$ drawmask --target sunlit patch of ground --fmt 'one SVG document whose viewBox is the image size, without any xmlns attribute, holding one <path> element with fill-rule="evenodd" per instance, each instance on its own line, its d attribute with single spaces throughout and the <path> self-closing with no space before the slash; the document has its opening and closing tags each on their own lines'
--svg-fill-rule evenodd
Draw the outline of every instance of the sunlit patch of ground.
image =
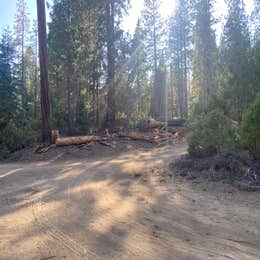
<svg viewBox="0 0 260 260">
<path fill-rule="evenodd" d="M 54 163 L 4 164 L 0 165 L 0 259 L 190 259 L 259 259 L 260 251 L 260 193 L 239 192 L 234 190 L 225 192 L 222 184 L 196 184 L 175 178 L 167 173 L 168 163 L 186 152 L 186 145 L 180 145 L 137 151 L 131 151 L 110 157 L 72 160 Z"/>
</svg>

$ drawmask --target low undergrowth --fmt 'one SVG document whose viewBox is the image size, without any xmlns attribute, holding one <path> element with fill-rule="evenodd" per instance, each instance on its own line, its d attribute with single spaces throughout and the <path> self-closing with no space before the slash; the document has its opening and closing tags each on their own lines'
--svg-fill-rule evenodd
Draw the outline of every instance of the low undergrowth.
<svg viewBox="0 0 260 260">
<path fill-rule="evenodd" d="M 188 155 L 184 156 L 170 165 L 171 169 L 174 175 L 183 177 L 191 180 L 201 178 L 211 181 L 219 181 L 226 180 L 232 184 L 237 185 L 241 188 L 245 188 L 249 190 L 260 190 L 260 160 L 255 158 L 251 156 L 246 152 L 241 152 L 236 155 L 232 155 L 224 157 L 223 156 L 215 155 L 202 158 L 195 158 Z"/>
</svg>

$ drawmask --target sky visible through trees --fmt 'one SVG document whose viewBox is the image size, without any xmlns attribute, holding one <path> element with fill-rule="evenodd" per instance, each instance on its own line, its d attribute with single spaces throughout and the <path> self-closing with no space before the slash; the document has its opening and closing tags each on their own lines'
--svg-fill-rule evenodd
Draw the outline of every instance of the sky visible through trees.
<svg viewBox="0 0 260 260">
<path fill-rule="evenodd" d="M 128 12 L 125 18 L 123 25 L 124 29 L 128 31 L 133 35 L 135 28 L 135 26 L 140 15 L 144 0 L 132 0 L 131 3 L 132 6 Z M 16 0 L 9 1 L 4 1 L 1 3 L 0 30 L 7 26 L 12 26 L 14 19 L 14 15 L 16 8 Z M 160 10 L 162 16 L 167 17 L 175 10 L 178 4 L 178 0 L 162 0 L 162 6 Z M 227 8 L 224 0 L 218 0 L 215 5 L 215 9 L 214 13 L 217 18 L 221 18 L 227 14 Z M 30 19 L 36 19 L 37 14 L 36 5 L 36 0 L 27 0 L 28 10 L 30 15 Z M 249 16 L 253 10 L 253 0 L 245 1 L 247 13 Z M 49 13 L 47 8 L 47 20 L 50 21 Z M 53 0 L 48 0 L 47 2 L 52 5 Z M 217 29 L 221 29 L 221 25 L 219 25 Z"/>
</svg>

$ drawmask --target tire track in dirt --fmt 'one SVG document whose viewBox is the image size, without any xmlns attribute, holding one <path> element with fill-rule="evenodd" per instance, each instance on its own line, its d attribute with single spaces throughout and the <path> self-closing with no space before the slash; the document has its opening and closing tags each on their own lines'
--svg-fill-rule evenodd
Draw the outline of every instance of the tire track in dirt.
<svg viewBox="0 0 260 260">
<path fill-rule="evenodd" d="M 80 243 L 67 234 L 62 231 L 57 226 L 53 225 L 47 216 L 40 213 L 41 209 L 44 204 L 40 199 L 37 203 L 32 203 L 32 208 L 33 214 L 37 224 L 40 226 L 41 230 L 51 237 L 55 239 L 58 243 L 67 248 L 74 254 L 81 258 L 88 259 L 103 259 L 86 247 Z M 142 255 L 146 259 L 152 259 L 153 253 L 149 251 L 145 251 L 144 248 L 139 247 L 135 246 L 131 243 L 124 241 L 124 249 L 128 251 L 128 255 Z M 66 194 L 67 200 L 72 200 L 71 187 L 74 187 L 90 180 L 98 172 L 94 171 L 86 177 L 85 175 L 81 175 L 72 182 L 70 184 L 66 190 Z M 95 213 L 95 217 L 98 218 L 110 219 L 113 217 L 112 214 L 106 213 L 96 214 Z M 116 242 L 120 241 L 119 236 L 111 232 L 109 236 L 109 240 Z M 101 191 L 99 196 L 105 198 L 108 203 L 109 203 L 114 201 L 108 196 L 104 195 Z M 131 238 L 136 239 L 142 240 L 142 234 L 137 234 Z M 115 225 L 119 225 L 121 221 L 113 223 Z M 107 161 L 113 160 L 115 158 L 109 158 Z M 90 210 L 89 214 L 92 215 Z"/>
<path fill-rule="evenodd" d="M 39 208 L 41 207 L 41 203 L 36 203 L 38 204 L 33 204 L 33 212 L 35 219 L 44 232 L 48 234 L 51 237 L 55 239 L 59 243 L 67 248 L 76 255 L 80 257 L 84 257 L 85 258 L 90 259 L 90 256 L 93 259 L 100 259 L 96 254 L 92 252 L 88 249 L 80 244 L 74 240 L 69 236 L 57 228 L 49 222 L 47 217 L 45 216 L 41 216 L 39 213 Z"/>
<path fill-rule="evenodd" d="M 68 235 L 66 234 L 54 225 L 51 222 L 47 216 L 43 215 L 40 213 L 40 209 L 44 203 L 40 200 L 39 199 L 37 203 L 32 203 L 32 209 L 34 217 L 36 221 L 41 228 L 46 234 L 52 238 L 53 238 L 60 244 L 68 249 L 74 254 L 85 259 L 91 259 L 100 259 L 95 253 L 90 250 L 85 246 L 76 241 Z M 69 190 L 71 186 L 75 184 L 74 182 L 66 189 Z"/>
<path fill-rule="evenodd" d="M 33 187 L 25 188 L 24 186 L 24 188 L 13 191 L 12 190 L 13 194 L 10 198 L 10 193 L 5 194 L 1 201 L 5 201 L 4 205 L 1 205 L 2 208 L 8 206 L 9 208 L 13 206 L 17 201 L 16 195 L 18 194 L 29 195 L 31 196 L 31 200 L 27 198 L 26 198 L 22 201 L 27 203 L 29 209 L 33 207 L 34 201 L 33 196 L 39 192 Z M 15 221 L 12 223 L 11 230 L 8 229 L 8 225 L 6 228 L 6 233 L 11 235 L 15 234 L 19 234 L 21 233 L 23 229 L 20 221 L 22 221 L 24 226 L 25 223 L 31 223 L 32 229 L 36 232 L 43 231 L 41 227 L 39 227 L 36 223 L 36 219 L 32 211 L 32 214 L 20 216 L 18 221 L 19 222 Z M 40 248 L 44 248 L 44 251 L 49 251 L 51 256 L 52 255 L 52 251 L 51 249 L 45 241 L 46 240 L 39 240 L 35 238 L 34 241 L 37 246 L 35 246 L 39 249 Z M 15 252 L 10 252 L 11 254 L 11 259 L 20 259 L 20 256 L 17 257 Z M 0 255 L 0 259 L 5 259 L 4 257 Z M 40 254 L 42 253 L 41 251 Z M 8 259 L 10 258 L 5 258 Z"/>
<path fill-rule="evenodd" d="M 68 259 L 198 259 L 242 259 L 256 259 L 260 249 L 257 236 L 257 232 L 245 234 L 246 229 L 239 225 L 250 225 L 251 229 L 256 228 L 258 224 L 257 215 L 259 207 L 249 217 L 245 211 L 249 209 L 247 195 L 245 195 L 245 203 L 240 205 L 238 200 L 227 200 L 226 196 L 212 191 L 202 193 L 202 189 L 194 190 L 185 183 L 171 182 L 167 172 L 161 172 L 154 166 L 155 172 L 148 170 L 147 166 L 159 157 L 157 151 L 152 151 L 150 155 L 143 158 L 143 164 L 140 168 L 140 174 L 134 166 L 133 172 L 126 167 L 139 161 L 138 155 L 133 152 L 127 155 L 102 158 L 97 161 L 82 160 L 70 161 L 69 164 L 47 165 L 39 169 L 38 173 L 47 172 L 38 177 L 44 181 L 44 185 L 28 185 L 21 175 L 16 186 L 11 189 L 13 193 L 20 193 L 19 184 L 24 183 L 33 189 L 42 188 L 37 195 L 29 195 L 31 204 L 26 212 L 16 213 L 18 217 L 29 217 L 31 223 L 25 227 L 34 232 L 33 241 L 42 249 L 36 251 L 32 244 L 30 257 L 35 255 L 60 258 L 65 254 Z M 164 167 L 170 159 L 176 158 L 181 151 L 177 148 L 160 154 L 161 158 L 160 166 Z M 33 176 L 36 172 L 33 165 L 25 171 Z M 220 212 L 215 215 L 214 208 L 218 208 Z M 232 220 L 232 214 L 240 216 Z M 25 232 L 23 228 L 16 233 Z M 33 180 L 39 180 L 36 174 Z M 26 200 L 27 196 L 22 197 L 22 201 Z M 16 200 L 9 202 L 16 204 Z M 29 193 L 34 191 L 24 190 Z"/>
<path fill-rule="evenodd" d="M 110 240 L 118 244 L 120 244 L 121 248 L 124 248 L 124 253 L 130 256 L 134 256 L 135 255 L 140 256 L 144 259 L 153 259 L 154 255 L 154 251 L 148 250 L 134 242 L 129 242 L 129 240 L 124 240 L 120 239 L 120 235 L 113 233 L 115 232 L 110 232 L 109 236 L 109 240 Z M 100 174 L 100 170 L 98 171 L 92 168 L 93 172 L 86 177 L 85 175 L 81 175 L 73 181 L 66 191 L 68 200 L 70 200 L 73 198 L 71 190 L 71 187 L 79 186 L 83 183 L 90 181 L 92 177 L 96 177 L 97 175 L 104 176 L 104 173 Z M 95 212 L 95 218 L 107 220 L 105 219 L 113 219 L 113 226 L 118 226 L 122 225 L 121 219 L 116 219 L 111 212 L 107 211 L 101 213 Z M 143 226 L 136 222 L 131 224 L 127 223 L 123 223 L 128 227 L 127 229 L 131 230 L 133 227 L 137 231 L 137 225 L 140 229 L 140 232 L 137 232 L 134 235 L 131 235 L 131 241 L 142 241 L 143 235 L 142 230 Z M 105 199 L 108 204 L 112 204 L 114 202 L 113 199 L 100 189 L 99 194 L 99 199 Z M 135 179 L 133 174 L 129 176 L 131 176 L 129 180 L 135 185 L 139 184 L 141 182 L 141 178 Z M 173 158 L 177 156 L 175 151 L 170 150 L 167 154 L 167 158 Z M 102 161 L 102 164 L 107 163 L 114 160 L 114 159 L 118 159 L 118 156 L 114 156 L 106 159 Z M 91 217 L 93 214 L 93 208 L 88 209 L 88 213 Z M 133 162 L 130 155 L 125 163 Z M 146 165 L 140 170 L 144 170 L 148 171 L 147 165 Z M 106 226 L 101 224 L 100 226 L 101 230 L 103 226 L 104 230 Z M 108 172 L 112 172 L 112 165 L 111 169 L 107 169 Z M 116 187 L 110 186 L 110 189 L 116 189 Z M 181 146 L 180 152 L 183 153 L 182 148 Z M 91 227 L 88 227 L 91 233 Z M 80 203 L 79 203 L 79 208 L 76 209 L 80 209 Z M 82 209 L 83 212 L 86 209 Z M 82 194 L 82 191 L 79 192 Z M 164 160 L 166 159 L 164 156 Z M 153 166 L 151 169 L 155 167 Z M 153 242 L 156 243 L 156 241 Z"/>
<path fill-rule="evenodd" d="M 124 255 L 132 256 L 142 256 L 142 259 L 153 259 L 154 253 L 145 249 L 127 241 L 121 241 L 120 236 L 112 232 L 110 232 L 109 236 L 109 240 L 116 243 L 119 243 L 121 248 L 124 248 Z M 75 181 L 70 185 L 66 191 L 68 200 L 72 200 L 73 196 L 72 197 L 71 187 L 79 186 L 83 183 L 90 181 L 92 177 L 96 177 L 96 173 L 101 175 L 99 176 L 104 176 L 104 173 L 100 174 L 100 172 L 94 170 L 94 172 L 87 177 L 86 176 L 82 175 L 75 179 Z M 119 226 L 123 223 L 119 220 L 115 220 L 113 216 L 110 212 L 103 212 L 100 214 L 96 212 L 95 214 L 95 218 L 101 218 L 101 216 L 104 220 L 107 219 L 113 219 L 114 221 L 113 226 Z M 105 192 L 100 191 L 99 196 L 102 200 L 104 197 L 107 202 L 109 204 L 114 202 L 112 198 L 109 196 L 107 196 Z M 141 240 L 143 235 L 141 232 L 138 235 L 137 233 L 133 236 L 131 236 L 132 240 Z M 111 162 L 119 156 L 115 156 L 105 160 L 107 164 L 110 160 Z M 93 208 L 91 208 L 88 212 L 88 213 L 91 217 L 94 213 L 93 212 Z M 136 180 L 131 180 L 136 183 L 136 184 L 140 182 L 140 179 Z M 92 231 L 90 226 L 88 231 Z M 81 195 L 83 194 L 82 190 L 81 192 L 80 190 Z M 128 223 L 124 223 L 125 226 Z M 105 225 L 103 225 L 103 228 L 105 228 Z M 130 225 L 128 229 L 131 229 Z M 99 226 L 102 227 L 102 224 Z M 117 259 L 119 258 L 115 258 L 113 259 Z"/>
</svg>

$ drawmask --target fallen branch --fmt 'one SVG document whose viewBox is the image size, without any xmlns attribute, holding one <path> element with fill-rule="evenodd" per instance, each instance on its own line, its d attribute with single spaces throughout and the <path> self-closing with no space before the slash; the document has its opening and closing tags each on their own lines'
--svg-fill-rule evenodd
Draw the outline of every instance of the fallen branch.
<svg viewBox="0 0 260 260">
<path fill-rule="evenodd" d="M 39 153 L 39 154 L 48 152 L 49 150 L 56 147 L 56 144 L 52 144 L 52 145 L 42 147 L 38 147 L 35 151 L 35 153 Z"/>
<path fill-rule="evenodd" d="M 83 148 L 85 149 L 91 147 L 95 145 L 95 142 L 91 142 L 89 143 L 85 143 L 78 146 L 80 149 Z"/>
<path fill-rule="evenodd" d="M 110 147 L 111 148 L 115 148 L 115 146 L 108 142 L 104 141 L 99 141 L 100 144 L 104 146 Z"/>
</svg>

